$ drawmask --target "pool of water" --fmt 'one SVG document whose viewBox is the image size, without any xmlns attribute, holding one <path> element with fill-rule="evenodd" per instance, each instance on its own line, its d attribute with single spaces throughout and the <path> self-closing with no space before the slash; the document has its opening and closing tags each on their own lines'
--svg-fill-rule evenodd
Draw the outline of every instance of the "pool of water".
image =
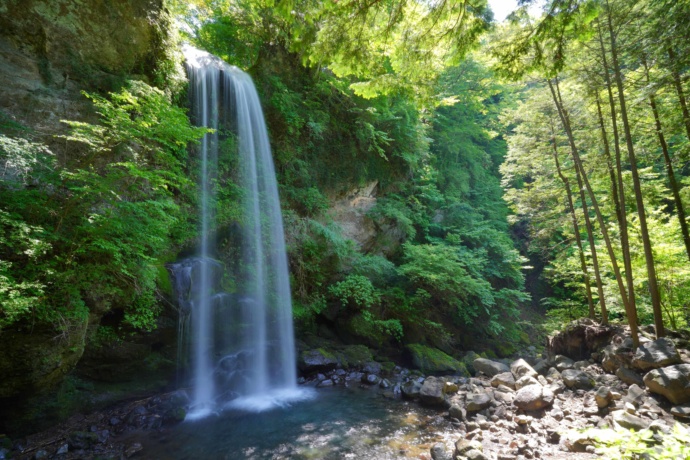
<svg viewBox="0 0 690 460">
<path fill-rule="evenodd" d="M 442 412 L 419 407 L 416 403 L 386 399 L 376 391 L 353 388 L 316 389 L 312 398 L 292 405 L 258 413 L 230 409 L 204 419 L 189 421 L 155 434 L 135 435 L 134 441 L 142 443 L 144 457 L 154 459 L 338 459 L 388 459 L 417 458 L 437 441 L 453 441 L 452 426 L 441 416 Z"/>
</svg>

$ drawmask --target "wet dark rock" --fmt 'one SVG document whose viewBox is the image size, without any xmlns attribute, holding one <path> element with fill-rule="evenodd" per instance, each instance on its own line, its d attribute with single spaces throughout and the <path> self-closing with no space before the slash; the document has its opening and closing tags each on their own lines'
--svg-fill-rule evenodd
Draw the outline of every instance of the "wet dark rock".
<svg viewBox="0 0 690 460">
<path fill-rule="evenodd" d="M 65 444 L 63 444 L 57 449 L 56 454 L 59 455 L 64 455 L 68 453 L 69 451 L 69 446 L 66 442 Z"/>
<path fill-rule="evenodd" d="M 338 358 L 332 353 L 322 348 L 321 348 L 304 351 L 300 354 L 298 364 L 299 369 L 306 374 L 320 372 L 326 372 L 335 369 L 338 365 Z"/>
<path fill-rule="evenodd" d="M 330 379 L 324 379 L 317 384 L 317 387 L 329 387 L 334 386 L 334 381 Z"/>
<path fill-rule="evenodd" d="M 672 403 L 678 405 L 690 402 L 690 364 L 679 364 L 671 366 L 653 370 L 647 373 L 643 379 L 645 384 L 650 391 L 664 396 Z"/>
<path fill-rule="evenodd" d="M 365 383 L 369 385 L 375 385 L 379 383 L 381 378 L 374 374 L 365 374 L 362 378 L 362 383 Z"/>
<path fill-rule="evenodd" d="M 34 460 L 43 460 L 48 458 L 49 457 L 49 453 L 46 450 L 42 449 L 38 449 L 34 455 Z M 6 458 L 4 457 L 0 457 L 1 458 Z"/>
<path fill-rule="evenodd" d="M 74 450 L 85 449 L 89 449 L 95 444 L 99 442 L 98 435 L 97 433 L 91 432 L 78 431 L 70 434 L 68 438 L 69 447 Z"/>
<path fill-rule="evenodd" d="M 681 357 L 673 341 L 665 336 L 654 341 L 639 346 L 632 358 L 632 367 L 643 371 L 660 368 L 681 363 Z"/>
<path fill-rule="evenodd" d="M 124 454 L 126 458 L 130 458 L 132 457 L 143 450 L 143 447 L 141 443 L 134 443 L 129 446 L 125 450 Z"/>
<path fill-rule="evenodd" d="M 362 370 L 364 373 L 375 374 L 380 374 L 382 368 L 380 363 L 371 361 L 367 363 L 363 366 Z"/>
<path fill-rule="evenodd" d="M 432 406 L 440 406 L 445 404 L 445 398 L 443 390 L 445 384 L 445 380 L 435 377 L 428 377 L 424 382 L 420 390 L 419 397 L 421 403 Z"/>
</svg>

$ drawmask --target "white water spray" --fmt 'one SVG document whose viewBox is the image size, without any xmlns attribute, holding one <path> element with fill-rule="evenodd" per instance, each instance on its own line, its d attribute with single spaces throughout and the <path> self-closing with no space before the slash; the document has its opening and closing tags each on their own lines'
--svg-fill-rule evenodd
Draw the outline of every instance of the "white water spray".
<svg viewBox="0 0 690 460">
<path fill-rule="evenodd" d="M 244 72 L 205 52 L 185 46 L 191 106 L 196 124 L 215 129 L 214 133 L 205 135 L 200 147 L 201 237 L 199 257 L 182 261 L 172 266 L 180 308 L 189 318 L 192 383 L 190 419 L 200 418 L 225 407 L 259 411 L 307 397 L 306 392 L 297 388 L 290 288 L 282 218 L 273 162 L 261 105 L 251 78 Z M 214 259 L 216 252 L 213 235 L 218 181 L 219 141 L 226 131 L 234 132 L 239 158 L 239 184 L 243 192 L 243 216 L 241 220 L 241 272 L 237 278 L 240 292 L 234 295 L 219 292 L 223 266 Z"/>
</svg>

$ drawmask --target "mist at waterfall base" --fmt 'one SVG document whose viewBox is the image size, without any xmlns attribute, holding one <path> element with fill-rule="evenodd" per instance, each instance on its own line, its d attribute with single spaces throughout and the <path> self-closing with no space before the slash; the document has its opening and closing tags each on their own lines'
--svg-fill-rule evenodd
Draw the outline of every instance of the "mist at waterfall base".
<svg viewBox="0 0 690 460">
<path fill-rule="evenodd" d="M 189 79 L 190 103 L 194 124 L 214 129 L 202 139 L 198 148 L 200 172 L 200 239 L 198 257 L 189 258 L 170 265 L 180 312 L 179 360 L 188 357 L 191 389 L 188 420 L 199 419 L 227 408 L 235 408 L 257 412 L 311 397 L 312 391 L 297 387 L 295 351 L 288 268 L 278 190 L 268 137 L 260 102 L 251 78 L 246 73 L 205 52 L 186 46 L 184 51 Z M 222 210 L 217 209 L 217 195 L 224 179 L 219 176 L 219 155 L 238 154 L 237 182 L 242 192 L 242 216 L 239 223 L 238 273 L 232 273 L 238 293 L 223 292 L 224 265 L 218 261 L 214 234 L 215 218 Z M 229 137 L 236 143 L 236 152 L 224 152 L 219 145 Z"/>
</svg>

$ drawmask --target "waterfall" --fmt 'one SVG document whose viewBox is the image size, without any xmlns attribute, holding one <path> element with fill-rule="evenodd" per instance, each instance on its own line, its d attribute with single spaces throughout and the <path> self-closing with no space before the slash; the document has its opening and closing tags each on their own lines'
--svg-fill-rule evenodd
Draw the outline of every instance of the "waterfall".
<svg viewBox="0 0 690 460">
<path fill-rule="evenodd" d="M 250 77 L 239 69 L 209 54 L 191 47 L 184 47 L 189 79 L 189 92 L 193 119 L 197 125 L 211 128 L 215 131 L 206 135 L 199 146 L 200 240 L 198 256 L 170 265 L 181 314 L 180 331 L 188 331 L 188 342 L 179 350 L 187 350 L 191 375 L 191 408 L 188 418 L 199 418 L 227 407 L 259 411 L 304 397 L 305 393 L 297 388 L 295 352 L 288 268 L 278 190 L 267 132 L 258 95 Z M 224 268 L 218 257 L 214 234 L 215 218 L 222 210 L 217 209 L 217 190 L 222 186 L 218 172 L 219 156 L 229 152 L 219 152 L 222 137 L 233 137 L 239 161 L 237 182 L 242 192 L 242 216 L 238 225 L 241 235 L 239 273 L 234 274 L 238 293 L 225 293 L 222 288 Z"/>
</svg>

